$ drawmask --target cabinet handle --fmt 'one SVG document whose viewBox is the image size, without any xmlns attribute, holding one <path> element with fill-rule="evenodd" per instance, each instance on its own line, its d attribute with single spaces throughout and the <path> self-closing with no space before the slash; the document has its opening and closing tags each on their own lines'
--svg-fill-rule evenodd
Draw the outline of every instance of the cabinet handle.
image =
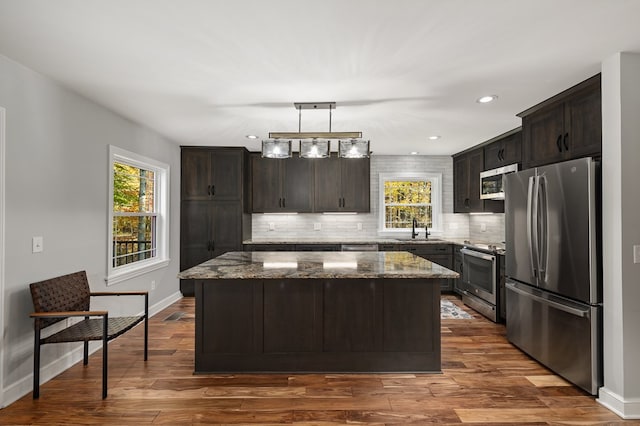
<svg viewBox="0 0 640 426">
<path fill-rule="evenodd" d="M 285 208 L 286 208 L 286 199 L 284 198 L 282 198 L 282 207 Z"/>
<path fill-rule="evenodd" d="M 465 208 L 469 208 L 470 207 L 469 198 L 467 198 L 464 200 L 464 204 Z"/>
<path fill-rule="evenodd" d="M 567 152 L 569 150 L 568 143 L 567 141 L 569 136 L 568 133 L 565 133 L 563 140 L 564 147 Z"/>
<path fill-rule="evenodd" d="M 282 205 L 282 198 L 279 198 L 279 206 L 281 209 Z"/>
<path fill-rule="evenodd" d="M 211 241 L 208 241 L 207 244 L 207 251 L 211 251 Z"/>
<path fill-rule="evenodd" d="M 562 152 L 562 146 L 561 141 L 562 143 L 562 135 L 559 135 L 556 142 L 557 147 L 559 152 Z"/>
<path fill-rule="evenodd" d="M 214 196 L 215 196 L 215 185 L 211 185 L 211 195 Z"/>
<path fill-rule="evenodd" d="M 211 250 L 212 252 L 215 251 L 215 240 L 212 240 L 211 243 Z"/>
<path fill-rule="evenodd" d="M 208 195 L 210 196 L 211 194 L 211 185 L 208 185 L 207 190 Z"/>
<path fill-rule="evenodd" d="M 501 161 L 505 160 L 504 159 L 504 149 L 500 149 L 498 152 L 498 159 Z"/>
</svg>

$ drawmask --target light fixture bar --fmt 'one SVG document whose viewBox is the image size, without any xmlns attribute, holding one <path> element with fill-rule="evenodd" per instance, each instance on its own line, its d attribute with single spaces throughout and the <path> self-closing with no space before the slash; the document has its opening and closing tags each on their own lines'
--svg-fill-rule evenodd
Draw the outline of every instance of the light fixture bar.
<svg viewBox="0 0 640 426">
<path fill-rule="evenodd" d="M 362 138 L 362 132 L 269 132 L 269 138 L 273 139 L 277 139 L 281 138 L 286 139 L 322 139 L 345 139 Z"/>
<path fill-rule="evenodd" d="M 299 110 L 304 109 L 336 109 L 336 102 L 294 102 L 295 108 Z"/>
</svg>

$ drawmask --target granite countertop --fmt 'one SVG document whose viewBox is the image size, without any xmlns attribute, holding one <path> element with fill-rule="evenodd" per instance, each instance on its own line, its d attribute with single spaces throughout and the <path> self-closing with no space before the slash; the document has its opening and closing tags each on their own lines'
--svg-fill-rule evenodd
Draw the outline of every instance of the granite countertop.
<svg viewBox="0 0 640 426">
<path fill-rule="evenodd" d="M 458 273 L 407 252 L 229 252 L 179 273 L 177 278 L 184 279 L 330 279 L 355 278 L 411 278 L 434 279 L 454 279 L 459 277 Z"/>
</svg>

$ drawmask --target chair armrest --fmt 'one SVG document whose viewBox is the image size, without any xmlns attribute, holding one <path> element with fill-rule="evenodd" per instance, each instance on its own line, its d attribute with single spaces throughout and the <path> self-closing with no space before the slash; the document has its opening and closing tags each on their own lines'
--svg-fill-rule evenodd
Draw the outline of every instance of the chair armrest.
<svg viewBox="0 0 640 426">
<path fill-rule="evenodd" d="M 91 291 L 90 296 L 109 296 L 134 295 L 143 296 L 148 295 L 149 291 L 121 291 L 119 292 L 92 292 Z"/>
<path fill-rule="evenodd" d="M 59 312 L 39 312 L 31 313 L 29 317 L 36 318 L 59 318 L 74 317 L 97 316 L 104 316 L 108 315 L 108 311 L 61 311 Z"/>
</svg>

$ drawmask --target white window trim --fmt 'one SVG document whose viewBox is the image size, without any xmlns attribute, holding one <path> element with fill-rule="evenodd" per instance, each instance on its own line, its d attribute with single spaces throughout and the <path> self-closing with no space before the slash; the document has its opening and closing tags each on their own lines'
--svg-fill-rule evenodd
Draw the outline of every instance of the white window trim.
<svg viewBox="0 0 640 426">
<path fill-rule="evenodd" d="M 106 281 L 107 285 L 115 284 L 167 266 L 170 262 L 169 253 L 169 211 L 170 201 L 169 196 L 170 174 L 170 165 L 158 161 L 120 148 L 109 144 L 109 195 L 108 204 L 109 208 L 108 235 L 107 244 L 108 242 L 107 276 Z M 157 217 L 156 221 L 157 233 L 156 257 L 136 262 L 125 266 L 113 267 L 113 187 L 114 183 L 113 168 L 116 162 L 123 163 L 153 171 L 156 175 Z"/>
<path fill-rule="evenodd" d="M 385 226 L 384 182 L 391 181 L 397 180 L 402 181 L 421 181 L 430 180 L 432 183 L 432 190 L 431 194 L 432 200 L 432 226 L 428 231 L 438 233 L 442 232 L 442 174 L 438 173 L 379 173 L 379 218 L 378 231 L 381 233 L 412 233 L 410 228 L 405 229 L 401 228 L 386 229 Z"/>
</svg>

